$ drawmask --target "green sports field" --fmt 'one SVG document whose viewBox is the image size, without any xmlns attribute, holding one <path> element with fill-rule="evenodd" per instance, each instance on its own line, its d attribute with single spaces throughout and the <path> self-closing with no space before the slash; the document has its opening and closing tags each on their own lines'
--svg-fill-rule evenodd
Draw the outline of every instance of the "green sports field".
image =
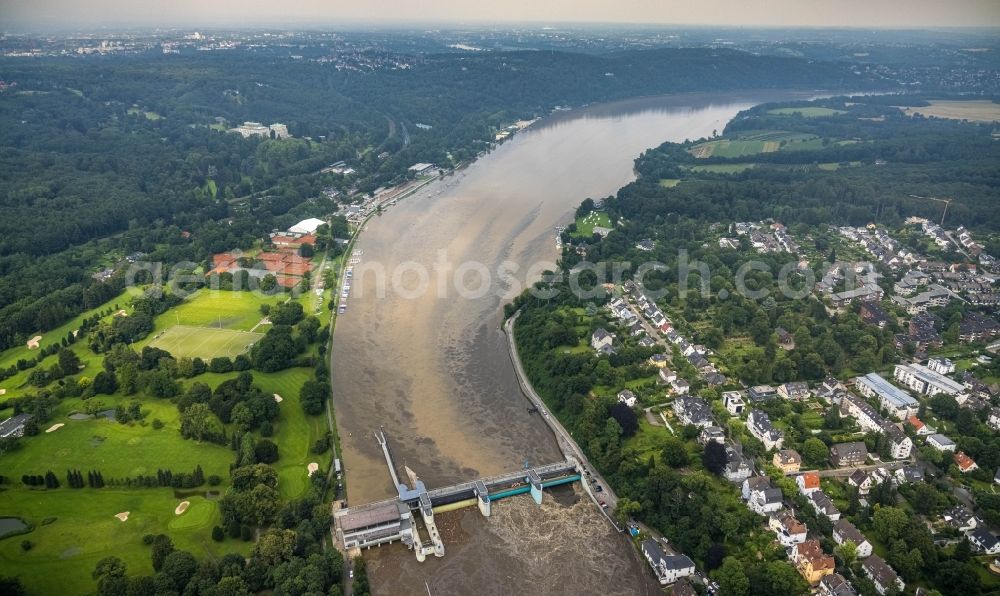
<svg viewBox="0 0 1000 596">
<path fill-rule="evenodd" d="M 216 357 L 227 357 L 231 358 L 248 351 L 251 346 L 264 336 L 264 334 L 237 330 L 179 325 L 175 325 L 159 333 L 148 345 L 165 350 L 175 357 L 199 357 L 206 360 Z"/>
</svg>

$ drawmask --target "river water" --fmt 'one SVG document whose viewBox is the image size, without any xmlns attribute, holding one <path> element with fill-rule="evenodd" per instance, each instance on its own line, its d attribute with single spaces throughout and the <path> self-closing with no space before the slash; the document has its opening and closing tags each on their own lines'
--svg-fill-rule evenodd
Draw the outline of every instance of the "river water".
<svg viewBox="0 0 1000 596">
<path fill-rule="evenodd" d="M 554 269 L 556 226 L 568 224 L 582 199 L 608 197 L 634 178 L 633 161 L 641 152 L 664 142 L 700 138 L 721 130 L 738 111 L 759 102 L 794 94 L 754 93 L 740 96 L 684 95 L 617 102 L 558 114 L 540 121 L 459 173 L 432 184 L 370 221 L 355 247 L 359 252 L 346 314 L 338 319 L 331 355 L 335 405 L 351 505 L 392 497 L 396 494 L 372 431 L 384 427 L 397 462 L 411 468 L 432 488 L 482 477 L 563 459 L 553 435 L 538 415 L 529 414 L 509 358 L 501 328 L 503 304 L 546 269 Z M 653 593 L 658 589 L 643 561 L 577 491 L 566 489 L 538 507 L 526 496 L 494 503 L 492 518 L 485 519 L 474 509 L 438 516 L 445 530 L 446 557 L 419 564 L 406 548 L 396 544 L 367 554 L 375 593 L 421 594 L 512 593 L 527 590 L 540 594 Z"/>
</svg>

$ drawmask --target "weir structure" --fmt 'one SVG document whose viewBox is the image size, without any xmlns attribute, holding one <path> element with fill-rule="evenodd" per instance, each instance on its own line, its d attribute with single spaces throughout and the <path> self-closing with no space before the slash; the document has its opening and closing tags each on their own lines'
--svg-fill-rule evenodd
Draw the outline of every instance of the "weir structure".
<svg viewBox="0 0 1000 596">
<path fill-rule="evenodd" d="M 380 430 L 374 434 L 383 451 L 389 471 L 398 494 L 395 498 L 354 507 L 333 509 L 333 531 L 338 544 L 343 550 L 364 549 L 400 541 L 413 551 L 418 561 L 424 561 L 428 555 L 443 557 L 445 553 L 444 543 L 434 520 L 435 513 L 476 505 L 483 516 L 490 517 L 493 502 L 519 494 L 530 494 L 538 505 L 542 503 L 544 489 L 579 481 L 581 477 L 582 466 L 571 456 L 567 455 L 565 461 L 534 467 L 525 466 L 522 470 L 429 490 L 413 471 L 406 467 L 409 484 L 401 482 L 395 466 L 385 433 Z"/>
</svg>

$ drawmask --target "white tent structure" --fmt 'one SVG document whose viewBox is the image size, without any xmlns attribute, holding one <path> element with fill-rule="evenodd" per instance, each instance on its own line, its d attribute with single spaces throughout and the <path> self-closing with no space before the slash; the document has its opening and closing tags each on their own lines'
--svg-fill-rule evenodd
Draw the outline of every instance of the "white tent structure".
<svg viewBox="0 0 1000 596">
<path fill-rule="evenodd" d="M 319 226 L 326 224 L 327 222 L 323 220 L 315 218 L 310 218 L 299 222 L 299 223 L 289 228 L 289 232 L 304 234 L 313 234 Z"/>
</svg>

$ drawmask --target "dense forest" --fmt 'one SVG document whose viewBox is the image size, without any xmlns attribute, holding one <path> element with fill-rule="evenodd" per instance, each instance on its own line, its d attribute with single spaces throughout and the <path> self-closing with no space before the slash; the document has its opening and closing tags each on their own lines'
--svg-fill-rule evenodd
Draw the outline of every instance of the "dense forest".
<svg viewBox="0 0 1000 596">
<path fill-rule="evenodd" d="M 546 114 L 552 107 L 657 93 L 763 88 L 870 88 L 888 83 L 844 64 L 758 56 L 727 50 L 688 49 L 644 51 L 595 56 L 560 52 L 502 52 L 478 54 L 437 54 L 393 57 L 408 67 L 360 72 L 244 52 L 165 56 L 157 53 L 85 60 L 54 58 L 0 60 L 0 71 L 11 86 L 0 94 L 0 205 L 6 216 L 0 223 L 0 349 L 19 343 L 30 333 L 44 331 L 119 292 L 123 281 L 94 282 L 88 274 L 133 252 L 172 246 L 172 258 L 202 262 L 211 252 L 244 246 L 274 228 L 288 225 L 298 213 L 323 214 L 331 209 L 316 198 L 324 186 L 365 192 L 403 178 L 409 166 L 419 161 L 450 165 L 469 159 L 488 147 L 494 129 L 519 118 Z M 218 130 L 247 120 L 286 123 L 294 139 L 247 139 Z M 358 171 L 351 182 L 335 174 L 316 175 L 323 166 L 345 159 Z"/>
</svg>

